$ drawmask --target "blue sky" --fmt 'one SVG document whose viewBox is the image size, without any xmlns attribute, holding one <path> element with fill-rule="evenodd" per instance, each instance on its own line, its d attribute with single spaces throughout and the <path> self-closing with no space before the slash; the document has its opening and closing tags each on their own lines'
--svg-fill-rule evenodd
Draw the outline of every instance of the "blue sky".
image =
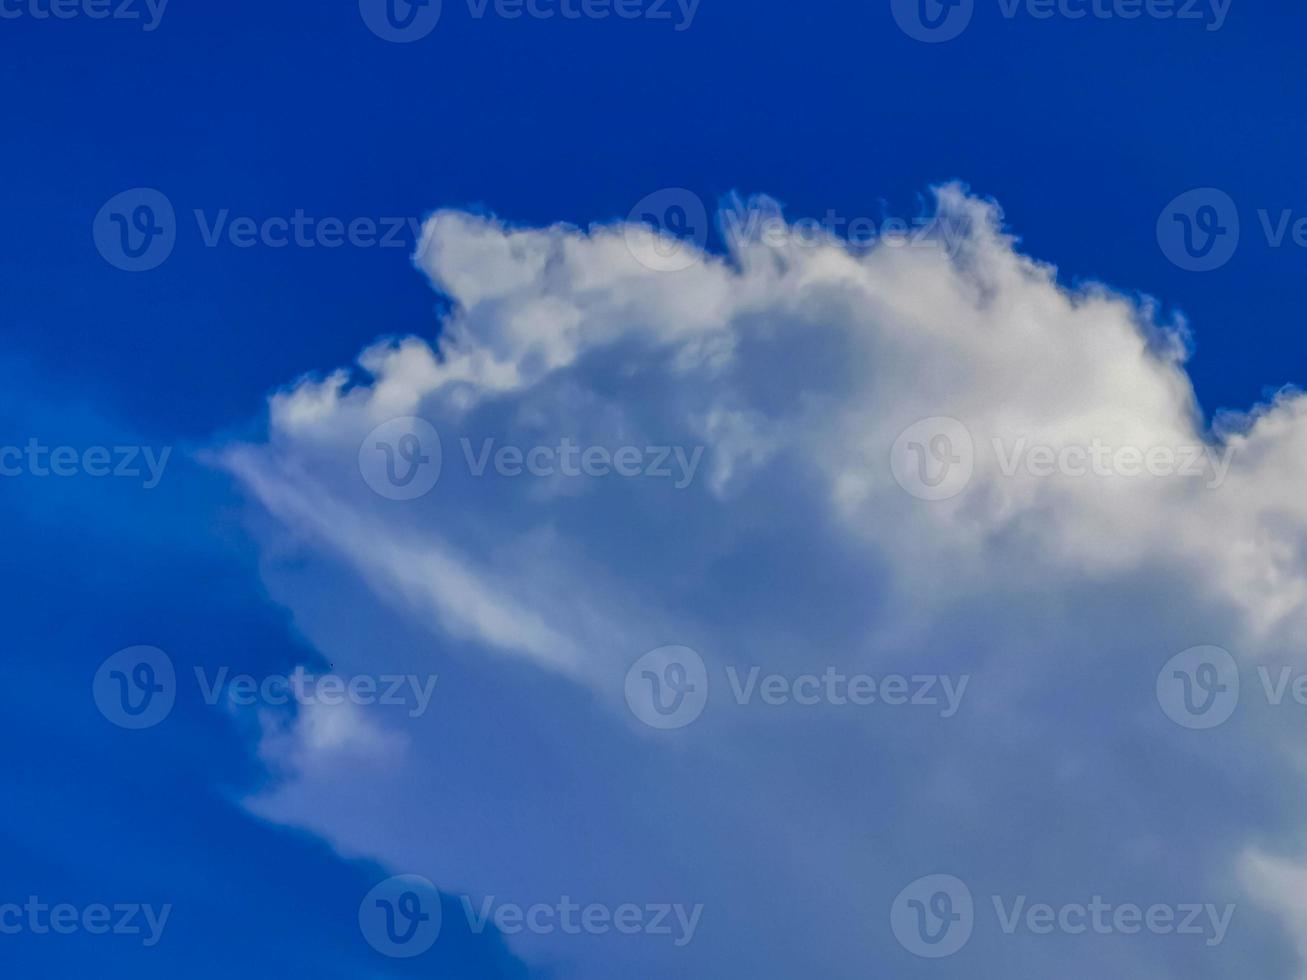
<svg viewBox="0 0 1307 980">
<path fill-rule="evenodd" d="M 6 742 L 0 901 L 173 905 L 164 939 L 0 934 L 0 956 L 16 976 L 123 976 L 581 976 L 643 956 L 603 945 L 527 944 L 465 926 L 456 894 L 548 894 L 552 874 L 615 901 L 705 902 L 702 958 L 647 961 L 758 977 L 778 963 L 934 977 L 932 961 L 904 956 L 880 921 L 898 880 L 950 868 L 1006 896 L 1025 886 L 1067 896 L 1099 852 L 1130 850 L 1113 880 L 1131 896 L 1206 899 L 1223 872 L 1182 856 L 1222 838 L 1285 853 L 1302 787 L 1281 782 L 1258 715 L 1203 752 L 1163 725 L 1153 753 L 1129 750 L 1153 729 L 1151 679 L 1168 655 L 1203 642 L 1287 653 L 1298 592 L 1249 611 L 1243 601 L 1285 579 L 1216 569 L 1231 541 L 1133 553 L 1124 542 L 1159 528 L 1174 542 L 1244 513 L 1178 504 L 1103 518 L 1096 504 L 1021 497 L 1030 515 L 987 538 L 1001 581 L 974 588 L 905 559 L 889 528 L 868 547 L 844 540 L 849 473 L 818 493 L 820 466 L 781 468 L 759 440 L 679 496 L 658 480 L 552 497 L 507 480 L 472 483 L 458 440 L 445 439 L 444 511 L 362 504 L 337 482 L 356 464 L 329 436 L 361 425 L 347 385 L 315 424 L 270 421 L 266 398 L 306 375 L 323 379 L 384 337 L 436 338 L 442 314 L 466 308 L 468 335 L 528 376 L 546 362 L 568 369 L 475 409 L 473 430 L 524 444 L 540 417 L 571 431 L 694 440 L 676 405 L 712 414 L 638 330 L 644 319 L 683 323 L 727 305 L 707 280 L 667 277 L 585 314 L 635 325 L 617 341 L 518 347 L 511 312 L 532 307 L 502 284 L 541 243 L 499 248 L 503 228 L 611 223 L 661 188 L 686 188 L 712 209 L 731 195 L 770 195 L 789 217 L 912 218 L 935 211 L 932 187 L 953 180 L 999 206 L 1019 252 L 1055 266 L 1061 288 L 1102 281 L 1138 306 L 1101 317 L 1190 327 L 1188 364 L 1102 374 L 1084 397 L 1137 418 L 1178 418 L 1186 376 L 1204 413 L 1249 409 L 1307 375 L 1299 321 L 1307 248 L 1263 230 L 1307 215 L 1301 53 L 1307 10 L 1233 2 L 1216 31 L 1205 20 L 1007 15 L 1000 0 L 981 0 L 956 40 L 924 44 L 899 29 L 889 3 L 701 0 L 692 18 L 507 18 L 448 0 L 428 37 L 391 44 L 367 28 L 358 5 L 227 3 L 220 11 L 171 0 L 156 19 L 42 18 L 43 0 L 3 4 L 0 69 L 7 91 L 0 274 L 0 445 L 172 447 L 159 485 L 88 474 L 2 476 L 9 679 L 0 700 Z M 989 754 L 949 757 L 947 726 L 877 719 L 860 732 L 836 711 L 799 735 L 780 724 L 752 732 L 751 750 L 713 714 L 670 754 L 606 713 L 607 678 L 588 652 L 611 638 L 607 615 L 632 626 L 616 681 L 640 652 L 667 644 L 735 646 L 729 661 L 795 665 L 767 642 L 837 649 L 874 628 L 903 636 L 941 672 L 998 677 L 980 702 L 1015 715 L 972 717 Z M 439 672 L 437 711 L 414 727 L 387 715 L 371 749 L 405 739 L 408 755 L 388 777 L 371 755 L 319 765 L 283 756 L 257 713 L 207 706 L 190 680 L 195 669 L 266 675 L 321 670 Z M 773 421 L 807 419 L 808 395 L 840 394 L 811 451 L 855 398 L 852 374 L 902 354 L 898 342 L 846 348 L 800 331 L 857 316 L 836 296 L 785 303 L 774 283 L 739 318 L 784 316 L 792 340 L 739 339 L 735 354 L 755 371 L 718 410 L 721 453 Z M 1211 959 L 1177 943 L 1095 952 L 979 934 L 970 953 L 1031 971 L 1073 961 L 1131 976 L 1213 976 L 1254 963 L 1269 976 L 1295 976 L 1293 946 L 1274 915 L 1240 914 L 1248 923 Z M 422 873 L 447 895 L 439 944 L 418 960 L 382 957 L 359 936 L 359 899 L 395 873 Z M 167 723 L 138 733 L 107 723 L 90 691 L 108 655 L 141 643 L 167 650 L 182 680 Z M 176 246 L 157 269 L 125 273 L 96 251 L 95 217 L 117 193 L 157 188 L 176 210 Z M 1211 272 L 1181 269 L 1158 243 L 1167 204 L 1194 187 L 1223 190 L 1239 214 L 1239 248 Z M 205 245 L 213 222 L 297 215 L 394 230 L 394 246 Z M 831 888 L 842 908 L 793 910 L 796 933 L 818 920 L 841 934 L 865 920 L 871 939 L 809 956 L 724 883 L 798 905 Z M 771 785 L 771 817 L 802 826 L 810 847 L 778 857 L 772 820 L 750 827 L 750 790 Z M 902 737 L 941 767 L 900 756 L 851 780 L 840 758 Z M 1301 549 L 1299 514 L 1271 491 L 1256 522 Z M 1034 362 L 984 375 L 992 390 L 1043 391 Z M 1100 838 L 1102 807 L 1128 808 L 1140 832 L 1126 844 Z M 1064 695 L 1068 674 L 1090 700 L 1103 678 L 1085 660 L 1099 655 L 1110 677 L 1101 714 Z M 692 819 L 633 775 L 637 769 L 706 805 Z M 1028 535 L 1061 562 L 1042 582 L 1020 558 Z M 1085 542 L 1102 519 L 1131 557 L 1110 561 Z M 985 806 L 1017 795 L 1028 803 L 1008 825 L 986 826 Z M 503 602 L 464 615 L 461 573 Z M 584 582 L 621 583 L 578 610 L 559 597 Z M 895 419 L 914 396 L 888 380 L 873 397 Z M 873 888 L 851 872 L 870 851 L 891 851 Z M 1287 475 L 1261 469 L 1242 474 L 1242 501 Z M 915 825 L 908 839 L 888 811 L 852 803 L 895 798 Z M 414 259 L 417 228 L 439 211 L 432 254 Z M 923 323 L 961 310 L 923 311 L 904 298 L 885 308 Z M 1070 751 L 1041 748 L 1054 703 Z M 993 605 L 1003 600 L 1028 617 L 1019 643 Z M 907 609 L 895 589 L 906 580 L 939 601 Z M 1095 645 L 1085 638 L 1121 620 L 1150 622 Z M 772 482 L 757 496 L 733 483 L 755 466 Z M 1066 672 L 1011 651 L 1043 642 Z M 966 828 L 928 816 L 968 798 Z M 1062 360 L 1067 341 L 1047 348 L 1068 378 L 1097 371 Z M 981 265 L 1012 250 L 988 240 L 968 252 Z M 807 866 L 806 881 L 759 870 L 769 862 Z M 591 301 L 579 275 L 562 293 L 579 310 Z M 1062 536 L 1041 523 L 1047 509 L 1071 515 Z M 908 861 L 929 835 L 958 843 Z M 695 840 L 680 850 L 669 827 L 682 819 Z M 1010 309 L 1043 309 L 1051 284 Z M 1049 862 L 1078 838 L 1061 879 Z M 426 376 L 418 355 L 390 377 Z M 448 421 L 433 400 L 408 413 Z M 1075 787 L 1048 797 L 1027 781 Z M 938 568 L 965 566 L 931 545 Z M 958 627 L 922 626 L 927 609 Z M 1278 864 L 1263 880 L 1296 881 Z M 1091 793 L 1075 772 L 1106 781 Z"/>
</svg>

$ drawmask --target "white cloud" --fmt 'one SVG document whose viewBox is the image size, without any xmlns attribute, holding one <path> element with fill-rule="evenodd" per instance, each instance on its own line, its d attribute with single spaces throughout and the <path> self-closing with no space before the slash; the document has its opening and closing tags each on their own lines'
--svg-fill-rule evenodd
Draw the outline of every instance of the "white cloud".
<svg viewBox="0 0 1307 980">
<path fill-rule="evenodd" d="M 269 444 L 227 449 L 225 462 L 295 540 L 296 561 L 270 561 L 270 583 L 332 660 L 377 668 L 393 645 L 454 667 L 462 699 L 412 731 L 413 777 L 371 776 L 365 766 L 301 772 L 257 806 L 414 871 L 525 901 L 588 891 L 605 900 L 706 902 L 697 940 L 684 950 L 582 945 L 561 936 L 521 940 L 528 955 L 567 959 L 569 976 L 608 976 L 616 966 L 670 966 L 703 976 L 852 976 L 919 969 L 890 939 L 882 910 L 909 878 L 942 869 L 1010 890 L 1125 891 L 1118 900 L 1218 900 L 1239 860 L 1241 808 L 1215 796 L 1230 774 L 1209 775 L 1210 752 L 1261 752 L 1240 777 L 1260 791 L 1251 809 L 1274 811 L 1272 738 L 1236 725 L 1195 744 L 1151 703 L 1153 674 L 1173 653 L 1202 642 L 1228 646 L 1249 661 L 1286 655 L 1285 639 L 1301 634 L 1307 586 L 1307 408 L 1296 393 L 1208 432 L 1184 368 L 1183 325 L 1155 323 L 1152 306 L 1097 287 L 1070 292 L 1003 233 L 997 208 L 950 185 L 938 191 L 941 216 L 969 230 L 953 250 L 885 244 L 862 254 L 833 245 L 744 243 L 672 274 L 640 262 L 649 233 L 619 227 L 522 229 L 452 211 L 431 218 L 419 254 L 430 280 L 456 302 L 436 345 L 414 338 L 378 343 L 359 357 L 364 374 L 303 381 L 272 399 Z M 677 734 L 639 731 L 622 702 L 625 670 L 642 652 L 668 643 L 694 646 L 710 666 L 763 664 L 768 670 L 964 671 L 973 674 L 969 710 L 946 722 L 920 714 L 834 709 L 816 716 L 735 706 L 721 681 L 701 721 Z M 1287 967 L 1239 940 L 1238 917 L 1223 948 L 1163 955 L 1142 943 L 1043 945 L 976 932 L 971 967 L 1026 975 L 1221 976 L 1248 960 L 1270 975 Z M 682 490 L 656 478 L 474 475 L 461 440 L 490 440 L 498 446 L 705 447 L 700 477 Z M 1232 453 L 1223 478 L 1003 473 L 1012 446 L 1089 446 Z M 399 502 L 373 492 L 358 470 L 359 444 L 375 426 L 402 414 L 423 416 L 442 434 L 442 477 L 428 496 Z M 890 447 L 909 424 L 941 415 L 962 421 L 975 443 L 974 475 L 959 494 L 933 503 L 907 494 L 891 472 Z M 367 815 L 332 788 L 346 774 L 387 812 Z M 1168 879 L 1168 854 L 1207 848 Z M 371 590 L 349 589 L 341 567 Z"/>
</svg>

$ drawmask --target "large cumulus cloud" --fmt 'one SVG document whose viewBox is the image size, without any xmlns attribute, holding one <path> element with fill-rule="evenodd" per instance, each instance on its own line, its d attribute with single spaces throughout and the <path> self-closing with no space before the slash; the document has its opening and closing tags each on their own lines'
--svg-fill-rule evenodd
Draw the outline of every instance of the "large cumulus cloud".
<svg viewBox="0 0 1307 980">
<path fill-rule="evenodd" d="M 917 876 L 944 871 L 967 881 L 981 906 L 973 940 L 947 963 L 963 975 L 1172 977 L 1291 976 L 1297 969 L 1291 909 L 1302 785 L 1296 713 L 1249 702 L 1221 729 L 1197 732 L 1171 722 L 1155 700 L 1155 678 L 1170 656 L 1201 643 L 1229 648 L 1244 666 L 1294 663 L 1307 581 L 1307 408 L 1291 391 L 1249 413 L 1205 421 L 1185 371 L 1186 325 L 1159 322 L 1152 304 L 1099 287 L 1063 288 L 1054 270 L 1019 253 L 995 206 L 951 185 L 937 190 L 938 222 L 961 236 L 856 249 L 796 236 L 733 242 L 729 253 L 660 266 L 667 243 L 640 226 L 522 228 L 451 210 L 428 220 L 418 263 L 451 304 L 435 340 L 393 335 L 364 350 L 357 369 L 302 380 L 271 398 L 267 443 L 227 446 L 221 457 L 259 505 L 268 583 L 308 636 L 342 671 L 438 671 L 437 707 L 419 720 L 352 716 L 325 739 L 279 729 L 264 747 L 280 777 L 251 807 L 456 890 L 503 900 L 703 903 L 695 940 L 682 948 L 654 936 L 516 936 L 515 952 L 576 977 L 608 977 L 621 970 L 726 977 L 944 975 L 894 942 L 887 910 L 901 887 Z M 1039 901 L 1236 902 L 1230 934 L 1215 948 L 1179 936 L 1003 935 L 988 904 L 993 894 Z M 724 670 L 969 676 L 965 700 L 954 716 L 911 706 L 737 704 Z M 475 473 L 484 446 L 557 447 L 565 439 L 580 447 L 677 448 L 698 467 L 685 478 Z M 689 645 L 706 661 L 711 688 L 703 716 L 683 729 L 657 732 L 632 716 L 623 694 L 628 667 L 648 649 Z M 424 419 L 441 435 L 440 481 L 412 501 L 379 494 L 360 473 L 359 448 L 377 427 L 406 416 Z M 974 448 L 970 479 L 943 500 L 904 490 L 901 433 L 925 419 L 956 421 Z M 1194 477 L 1141 467 L 1043 475 L 1010 463 L 1020 447 L 1126 447 L 1153 462 L 1196 455 L 1204 469 Z"/>
</svg>

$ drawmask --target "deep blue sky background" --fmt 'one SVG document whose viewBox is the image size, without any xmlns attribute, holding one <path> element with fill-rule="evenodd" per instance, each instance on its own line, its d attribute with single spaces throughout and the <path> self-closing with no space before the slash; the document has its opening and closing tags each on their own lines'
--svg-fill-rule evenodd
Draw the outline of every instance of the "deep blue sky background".
<svg viewBox="0 0 1307 980">
<path fill-rule="evenodd" d="M 793 215 L 916 215 L 929 183 L 957 177 L 1000 202 L 1029 254 L 1058 265 L 1067 282 L 1092 277 L 1187 312 L 1198 341 L 1191 369 L 1205 409 L 1248 406 L 1270 387 L 1307 378 L 1302 323 L 1307 249 L 1268 248 L 1257 229 L 1257 208 L 1307 215 L 1302 69 L 1307 8 L 1236 0 L 1222 31 L 1191 22 L 1005 19 L 985 0 L 958 41 L 925 46 L 898 31 L 886 0 L 704 0 L 689 31 L 650 21 L 476 20 L 452 0 L 432 36 L 408 46 L 385 43 L 365 29 L 355 3 L 171 2 L 154 33 L 130 21 L 0 19 L 0 78 L 6 91 L 0 249 L 0 443 L 86 444 L 133 440 L 179 447 L 163 485 L 148 494 L 123 481 L 2 479 L 5 538 L 0 574 L 8 642 L 0 721 L 7 752 L 0 817 L 0 897 L 33 893 L 70 901 L 190 901 L 191 915 L 175 914 L 165 947 L 145 953 L 123 942 L 0 940 L 17 976 L 168 976 L 407 975 L 361 946 L 352 917 L 375 870 L 341 861 L 320 843 L 246 818 L 227 798 L 258 783 L 245 736 L 216 714 L 184 703 L 167 728 L 140 735 L 108 730 L 89 699 L 89 676 L 109 652 L 139 642 L 169 648 L 185 672 L 196 662 L 283 671 L 305 655 L 283 615 L 264 601 L 252 552 L 227 514 L 232 497 L 223 479 L 180 457 L 215 433 L 256 424 L 266 392 L 304 372 L 346 364 L 379 333 L 432 331 L 435 298 L 402 249 L 203 248 L 191 209 L 255 216 L 420 217 L 438 206 L 481 206 L 520 223 L 621 218 L 649 191 L 683 184 L 711 201 L 733 190 L 777 196 Z M 1225 189 L 1240 203 L 1245 242 L 1229 265 L 1204 275 L 1178 270 L 1160 253 L 1153 230 L 1160 210 L 1181 191 L 1207 184 Z M 129 275 L 101 260 L 90 223 L 108 197 L 137 185 L 164 190 L 182 219 L 177 249 L 160 269 Z M 512 975 L 516 968 L 491 941 L 467 945 L 464 975 Z"/>
</svg>

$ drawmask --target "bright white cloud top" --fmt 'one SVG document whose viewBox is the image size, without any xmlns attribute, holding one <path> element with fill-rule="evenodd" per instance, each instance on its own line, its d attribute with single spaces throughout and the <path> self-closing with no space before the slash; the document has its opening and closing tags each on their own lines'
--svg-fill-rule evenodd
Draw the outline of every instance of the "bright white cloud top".
<svg viewBox="0 0 1307 980">
<path fill-rule="evenodd" d="M 428 220 L 419 260 L 435 287 L 454 301 L 436 340 L 387 339 L 365 350 L 356 371 L 303 380 L 271 399 L 268 443 L 228 447 L 222 458 L 261 505 L 269 585 L 317 647 L 343 671 L 438 671 L 432 711 L 417 720 L 352 709 L 326 721 L 319 707 L 264 743 L 280 779 L 252 808 L 481 902 L 703 905 L 691 942 L 667 935 L 524 930 L 507 941 L 526 958 L 583 979 L 631 973 L 753 978 L 941 975 L 894 936 L 889 909 L 909 881 L 941 872 L 965 881 L 974 899 L 974 929 L 948 966 L 967 976 L 1206 977 L 1296 975 L 1301 825 L 1303 706 L 1273 682 L 1298 670 L 1307 582 L 1307 408 L 1296 392 L 1207 428 L 1185 371 L 1184 325 L 1157 323 L 1153 305 L 1096 286 L 1067 290 L 1050 268 L 1018 253 L 994 205 L 950 185 L 936 191 L 941 227 L 965 230 L 949 245 L 735 241 L 728 256 L 692 253 L 667 272 L 667 243 L 639 226 L 523 229 L 452 210 Z M 1173 655 L 1202 644 L 1231 650 L 1242 689 L 1229 721 L 1206 730 L 1175 723 L 1157 702 L 1158 672 Z M 643 653 L 682 644 L 702 656 L 707 700 L 694 722 L 667 731 L 640 723 L 627 705 L 627 671 Z M 1236 907 L 1220 937 L 1159 928 L 1057 929 L 1046 936 L 1012 908 L 1032 904 Z M 394 475 L 437 450 L 415 416 L 439 433 L 439 479 L 407 498 Z M 851 676 L 877 679 L 874 701 L 850 698 Z M 1191 697 L 1218 695 L 1195 669 Z M 908 703 L 891 703 L 900 674 Z"/>
</svg>

